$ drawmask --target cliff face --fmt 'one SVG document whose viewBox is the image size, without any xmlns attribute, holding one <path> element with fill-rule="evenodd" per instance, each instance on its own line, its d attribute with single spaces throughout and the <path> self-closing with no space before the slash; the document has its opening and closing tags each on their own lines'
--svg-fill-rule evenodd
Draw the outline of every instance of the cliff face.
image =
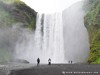
<svg viewBox="0 0 100 75">
<path fill-rule="evenodd" d="M 88 4 L 90 8 L 89 12 L 87 14 L 85 17 L 85 26 L 86 26 L 89 33 L 90 45 L 90 52 L 88 60 L 88 63 L 95 64 L 100 64 L 100 0 L 89 0 L 89 4 Z"/>
<path fill-rule="evenodd" d="M 23 23 L 24 28 L 25 27 L 34 28 L 35 29 L 36 16 L 36 12 L 32 9 L 29 7 L 24 3 L 19 0 L 0 0 L 0 27 L 6 26 L 10 26 L 14 24 L 15 23 L 19 23 L 17 22 L 22 23 Z"/>
<path fill-rule="evenodd" d="M 37 13 L 32 9 L 24 3 L 19 0 L 0 0 L 0 62 L 7 60 L 9 60 L 11 58 L 14 51 L 14 49 L 16 45 L 16 43 L 20 37 L 24 35 L 23 32 L 25 31 L 23 31 L 19 28 L 26 29 L 31 30 L 29 29 L 35 30 L 36 16 Z M 18 29 L 16 28 L 19 27 Z"/>
</svg>

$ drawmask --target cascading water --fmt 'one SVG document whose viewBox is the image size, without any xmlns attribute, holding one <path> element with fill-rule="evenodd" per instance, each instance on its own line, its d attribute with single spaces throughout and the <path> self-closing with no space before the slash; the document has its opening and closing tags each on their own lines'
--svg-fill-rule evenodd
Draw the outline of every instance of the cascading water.
<svg viewBox="0 0 100 75">
<path fill-rule="evenodd" d="M 74 63 L 81 62 L 85 62 L 86 58 L 87 60 L 89 49 L 89 43 L 87 31 L 84 25 L 84 16 L 85 14 L 82 8 L 82 6 L 83 2 L 79 2 L 77 3 L 68 9 L 68 8 L 64 11 L 61 13 L 48 14 L 44 14 L 38 13 L 37 16 L 36 24 L 36 28 L 35 32 L 30 31 L 30 32 L 26 30 L 23 30 L 22 35 L 23 35 L 19 40 L 16 45 L 15 52 L 15 58 L 28 60 L 28 61 L 32 63 L 36 63 L 37 58 L 39 57 L 41 61 L 41 63 L 47 63 L 49 58 L 51 58 L 52 62 L 55 63 L 62 63 L 67 62 L 72 60 Z"/>
<path fill-rule="evenodd" d="M 62 14 L 60 13 L 57 13 L 53 14 L 38 14 L 37 17 L 37 22 L 36 27 L 37 25 L 35 35 L 35 49 L 41 52 L 40 55 L 41 62 L 45 63 L 50 57 L 52 60 L 52 62 L 57 63 L 55 62 L 59 63 L 63 63 L 64 61 L 64 52 L 63 37 L 63 29 Z M 38 58 L 38 53 L 37 56 Z M 59 59 L 60 58 L 62 59 Z"/>
<path fill-rule="evenodd" d="M 52 14 L 37 14 L 37 18 L 36 27 L 35 35 L 34 39 L 33 39 L 28 43 L 31 43 L 29 46 L 27 46 L 27 49 L 26 47 L 25 49 L 26 45 L 23 50 L 22 49 L 19 45 L 15 48 L 17 48 L 16 52 L 17 50 L 16 54 L 18 54 L 17 57 L 18 58 L 23 58 L 29 61 L 34 62 L 35 62 L 38 57 L 41 59 L 41 63 L 47 63 L 49 58 L 53 59 L 52 60 L 52 63 L 64 63 L 64 48 L 63 33 L 63 26 L 62 17 L 62 13 L 56 13 Z M 27 53 L 31 53 L 28 55 L 30 55 L 29 57 L 33 59 L 30 60 L 26 58 L 29 58 L 25 55 L 29 54 Z M 21 51 L 22 51 L 23 51 L 26 52 L 24 56 Z M 31 42 L 33 41 L 34 43 L 33 45 Z M 21 49 L 22 50 L 18 49 L 18 47 L 21 48 Z M 32 55 L 30 54 L 32 53 Z"/>
</svg>

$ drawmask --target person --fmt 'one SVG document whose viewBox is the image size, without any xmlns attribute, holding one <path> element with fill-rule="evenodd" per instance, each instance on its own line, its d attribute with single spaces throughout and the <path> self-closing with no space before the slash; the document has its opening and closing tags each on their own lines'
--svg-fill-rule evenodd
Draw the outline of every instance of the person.
<svg viewBox="0 0 100 75">
<path fill-rule="evenodd" d="M 70 61 L 67 62 L 70 64 Z"/>
<path fill-rule="evenodd" d="M 51 59 L 49 57 L 48 64 L 49 65 L 51 65 Z"/>
<path fill-rule="evenodd" d="M 41 64 L 40 63 L 40 59 L 38 57 L 37 61 L 37 65 Z"/>
<path fill-rule="evenodd" d="M 71 63 L 72 65 L 72 60 Z"/>
</svg>

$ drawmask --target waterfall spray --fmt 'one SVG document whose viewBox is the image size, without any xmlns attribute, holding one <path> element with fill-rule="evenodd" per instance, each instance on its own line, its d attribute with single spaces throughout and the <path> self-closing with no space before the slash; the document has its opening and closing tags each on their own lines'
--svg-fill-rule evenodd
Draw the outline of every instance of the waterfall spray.
<svg viewBox="0 0 100 75">
<path fill-rule="evenodd" d="M 53 59 L 52 60 L 52 63 L 64 63 L 64 47 L 63 32 L 63 26 L 62 17 L 62 13 L 46 14 L 39 14 L 38 12 L 37 16 L 36 25 L 36 29 L 34 34 L 31 34 L 35 36 L 33 37 L 34 36 L 27 37 L 30 35 L 25 33 L 24 32 L 24 37 L 22 39 L 26 37 L 26 38 L 25 40 L 21 41 L 22 42 L 18 41 L 20 42 L 16 45 L 16 55 L 17 57 L 15 58 L 21 59 L 25 59 L 33 63 L 36 63 L 37 58 L 39 57 L 41 61 L 41 63 L 47 63 L 49 58 Z M 28 42 L 26 39 L 28 39 L 29 39 Z M 27 46 L 25 43 L 27 42 Z M 23 53 L 24 51 L 24 55 Z"/>
<path fill-rule="evenodd" d="M 41 52 L 40 57 L 43 63 L 44 63 L 49 59 L 47 58 L 51 58 L 53 63 L 63 63 L 64 61 L 64 49 L 63 34 L 63 26 L 62 17 L 62 13 L 56 13 L 54 14 L 37 14 L 37 22 L 36 27 L 37 25 L 35 35 L 35 44 L 36 42 L 35 47 L 36 47 L 35 49 Z M 38 57 L 38 54 L 37 55 Z M 59 59 L 60 58 L 62 59 Z"/>
<path fill-rule="evenodd" d="M 28 31 L 21 29 L 23 30 L 22 35 L 22 37 L 20 37 L 18 42 L 16 43 L 15 52 L 15 58 L 19 59 L 23 59 L 27 60 L 32 63 L 36 63 L 37 58 L 40 58 L 42 64 L 43 63 L 48 63 L 48 61 L 49 57 L 52 61 L 52 63 L 67 63 L 69 61 L 73 61 L 73 63 L 82 62 L 82 63 L 85 62 L 88 56 L 89 50 L 89 43 L 88 34 L 86 29 L 84 25 L 84 17 L 85 13 L 82 8 L 83 2 L 77 2 L 72 6 L 61 12 L 57 13 L 46 14 L 38 13 L 37 15 L 36 24 L 36 28 L 35 32 L 30 31 L 29 33 Z"/>
</svg>

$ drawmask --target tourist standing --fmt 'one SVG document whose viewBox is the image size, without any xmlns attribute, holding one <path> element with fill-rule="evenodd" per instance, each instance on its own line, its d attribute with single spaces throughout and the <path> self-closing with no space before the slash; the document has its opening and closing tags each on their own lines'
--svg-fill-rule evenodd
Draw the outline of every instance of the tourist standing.
<svg viewBox="0 0 100 75">
<path fill-rule="evenodd" d="M 48 65 L 51 65 L 51 59 L 49 57 L 48 61 Z"/>
<path fill-rule="evenodd" d="M 37 61 L 37 65 L 41 64 L 40 63 L 40 59 L 38 57 Z"/>
</svg>

